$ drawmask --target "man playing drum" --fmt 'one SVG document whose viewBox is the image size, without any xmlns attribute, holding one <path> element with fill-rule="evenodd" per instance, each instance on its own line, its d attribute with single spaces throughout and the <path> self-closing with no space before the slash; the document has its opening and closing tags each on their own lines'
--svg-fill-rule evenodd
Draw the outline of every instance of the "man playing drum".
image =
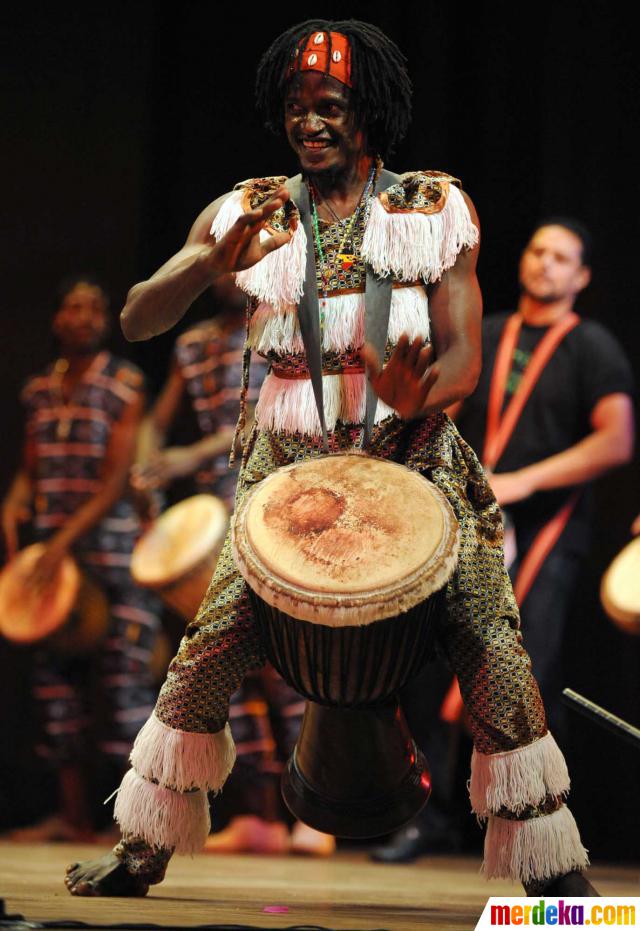
<svg viewBox="0 0 640 931">
<path fill-rule="evenodd" d="M 418 171 L 399 177 L 383 170 L 382 163 L 405 133 L 410 119 L 410 83 L 401 52 L 379 29 L 363 23 L 312 20 L 294 27 L 274 41 L 258 68 L 257 102 L 272 129 L 283 129 L 299 161 L 302 177 L 250 179 L 202 211 L 181 251 L 148 280 L 133 287 L 121 319 L 128 339 L 147 339 L 172 327 L 216 276 L 233 271 L 238 285 L 249 294 L 248 345 L 269 357 L 272 365 L 257 403 L 256 424 L 245 450 L 237 500 L 275 469 L 299 459 L 355 448 L 364 439 L 370 451 L 421 472 L 444 492 L 461 526 L 459 566 L 447 586 L 447 611 L 438 631 L 440 644 L 459 679 L 475 741 L 470 788 L 473 810 L 488 823 L 485 847 L 486 875 L 521 879 L 530 893 L 596 894 L 581 872 L 589 862 L 565 799 L 570 784 L 564 760 L 546 726 L 544 708 L 520 638 L 518 612 L 503 564 L 501 514 L 476 457 L 442 410 L 473 391 L 480 371 L 481 297 L 475 273 L 479 237 L 475 209 L 454 178 L 438 172 Z M 226 543 L 206 598 L 187 631 L 152 716 L 139 735 L 115 808 L 124 840 L 102 860 L 70 866 L 65 883 L 74 895 L 141 894 L 161 879 L 172 852 L 196 851 L 206 838 L 206 791 L 220 789 L 234 761 L 227 721 L 228 700 L 247 670 L 264 662 L 245 586 Z M 379 403 L 367 388 L 364 364 Z"/>
<path fill-rule="evenodd" d="M 53 816 L 38 825 L 15 833 L 14 840 L 71 840 L 90 829 L 82 773 L 91 755 L 87 732 L 97 697 L 105 711 L 94 730 L 98 737 L 96 774 L 104 791 L 125 770 L 133 739 L 152 707 L 155 695 L 150 663 L 159 627 L 155 598 L 135 585 L 128 570 L 140 525 L 132 504 L 124 494 L 144 400 L 142 373 L 133 365 L 112 355 L 104 346 L 110 327 L 108 299 L 101 285 L 83 275 L 63 282 L 51 329 L 60 355 L 45 371 L 31 378 L 23 391 L 26 425 L 25 458 L 3 503 L 3 527 L 9 558 L 18 547 L 18 525 L 32 516 L 34 535 L 45 547 L 26 583 L 52 598 L 48 586 L 55 583 L 62 563 L 70 553 L 108 598 L 109 614 L 107 633 L 91 669 L 99 684 L 87 680 L 87 657 L 73 661 L 43 646 L 34 659 L 34 692 L 44 731 L 40 752 L 54 766 L 59 778 L 59 807 Z"/>
</svg>

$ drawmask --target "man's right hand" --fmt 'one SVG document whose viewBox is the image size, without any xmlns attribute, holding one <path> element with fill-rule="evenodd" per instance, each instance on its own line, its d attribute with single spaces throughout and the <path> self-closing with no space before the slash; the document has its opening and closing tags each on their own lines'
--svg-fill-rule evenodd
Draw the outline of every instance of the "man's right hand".
<svg viewBox="0 0 640 931">
<path fill-rule="evenodd" d="M 200 464 L 200 459 L 191 447 L 169 447 L 154 454 L 145 465 L 137 464 L 131 468 L 130 481 L 134 489 L 144 491 L 160 489 L 164 488 L 177 478 L 189 476 L 197 470 Z"/>
<path fill-rule="evenodd" d="M 31 510 L 28 505 L 21 501 L 14 501 L 9 498 L 4 501 L 2 507 L 2 527 L 7 556 L 8 559 L 12 559 L 16 555 L 19 545 L 18 531 L 19 525 L 30 520 L 32 515 Z"/>
<path fill-rule="evenodd" d="M 215 277 L 244 270 L 254 265 L 271 252 L 286 244 L 292 238 L 292 232 L 274 231 L 269 237 L 261 237 L 261 233 L 266 227 L 271 216 L 289 200 L 289 191 L 282 185 L 267 202 L 260 207 L 246 213 L 239 217 L 225 235 L 218 242 L 211 240 L 209 264 Z"/>
</svg>

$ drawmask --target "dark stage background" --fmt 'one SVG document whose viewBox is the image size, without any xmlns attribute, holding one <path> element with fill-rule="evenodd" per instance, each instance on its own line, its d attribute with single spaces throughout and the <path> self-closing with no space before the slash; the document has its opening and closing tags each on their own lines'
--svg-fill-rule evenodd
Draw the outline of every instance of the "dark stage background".
<svg viewBox="0 0 640 931">
<path fill-rule="evenodd" d="M 414 126 L 390 168 L 438 168 L 459 176 L 474 199 L 484 227 L 480 276 L 488 314 L 515 305 L 517 258 L 534 220 L 549 213 L 574 213 L 595 232 L 595 278 L 579 309 L 608 325 L 624 344 L 638 370 L 637 225 L 638 205 L 636 159 L 626 128 L 635 123 L 639 84 L 631 28 L 620 8 L 597 0 L 589 4 L 515 4 L 479 2 L 470 9 L 457 4 L 327 4 L 291 7 L 273 3 L 251 14 L 239 5 L 186 3 L 162 13 L 160 5 L 149 1 L 97 6 L 38 3 L 4 14 L 1 96 L 4 137 L 2 328 L 4 362 L 1 372 L 3 447 L 0 475 L 3 493 L 19 458 L 22 420 L 17 398 L 22 381 L 49 359 L 48 325 L 56 282 L 69 272 L 92 270 L 109 282 L 117 311 L 130 284 L 148 275 L 179 246 L 198 210 L 241 178 L 296 171 L 284 145 L 264 133 L 253 111 L 252 90 L 256 62 L 271 39 L 294 22 L 312 15 L 367 18 L 384 28 L 406 52 L 415 86 Z M 622 634 L 603 616 L 596 597 L 602 569 L 627 539 L 630 520 L 640 509 L 637 463 L 598 484 L 599 516 L 593 549 L 575 606 L 567 655 L 567 683 L 640 726 L 640 640 Z M 640 754 L 579 718 L 574 717 L 569 755 L 573 776 L 573 805 L 587 845 L 598 858 L 638 857 Z M 9 826 L 46 807 L 32 755 L 27 655 L 0 643 L 0 826 Z M 155 391 L 162 380 L 174 336 L 126 347 L 115 326 L 112 345 L 142 365 Z M 205 298 L 186 323 L 209 309 Z"/>
</svg>

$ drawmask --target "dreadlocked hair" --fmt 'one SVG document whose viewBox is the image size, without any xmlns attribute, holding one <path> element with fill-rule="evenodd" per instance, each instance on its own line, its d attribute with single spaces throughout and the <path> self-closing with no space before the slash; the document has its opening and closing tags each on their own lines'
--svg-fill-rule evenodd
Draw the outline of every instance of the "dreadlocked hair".
<svg viewBox="0 0 640 931">
<path fill-rule="evenodd" d="M 406 58 L 394 43 L 376 26 L 356 20 L 334 21 L 311 19 L 294 26 L 276 38 L 262 57 L 257 70 L 256 87 L 256 105 L 268 128 L 277 134 L 283 132 L 283 100 L 291 69 L 300 70 L 302 53 L 310 36 L 317 31 L 325 32 L 330 40 L 330 32 L 339 32 L 348 38 L 351 51 L 351 99 L 356 123 L 364 129 L 371 154 L 378 154 L 387 159 L 405 135 L 411 120 L 411 105 L 412 87 L 406 64 Z M 328 61 L 331 57 L 330 47 Z"/>
</svg>

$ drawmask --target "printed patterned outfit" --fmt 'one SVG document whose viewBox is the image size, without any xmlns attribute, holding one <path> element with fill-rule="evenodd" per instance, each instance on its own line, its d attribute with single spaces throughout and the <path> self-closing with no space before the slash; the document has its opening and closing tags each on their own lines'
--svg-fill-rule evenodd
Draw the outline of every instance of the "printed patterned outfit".
<svg viewBox="0 0 640 931">
<path fill-rule="evenodd" d="M 444 413 L 406 423 L 380 401 L 371 443 L 374 454 L 420 471 L 445 493 L 461 525 L 461 546 L 458 567 L 447 587 L 447 613 L 439 629 L 439 644 L 459 679 L 474 738 L 470 792 L 473 810 L 488 821 L 484 866 L 488 876 L 507 876 L 525 881 L 562 874 L 588 863 L 575 823 L 563 800 L 570 786 L 564 759 L 547 729 L 540 695 L 520 640 L 518 612 L 503 563 L 501 515 L 476 457 Z M 228 539 L 208 592 L 173 661 L 153 715 L 137 739 L 115 808 L 125 839 L 116 849 L 129 869 L 158 882 L 170 853 L 197 850 L 207 835 L 206 789 L 220 789 L 234 761 L 227 723 L 229 697 L 248 670 L 264 663 L 264 652 L 253 623 L 245 583 L 237 571 Z M 348 450 L 359 444 L 365 410 L 365 377 L 358 353 L 364 337 L 364 260 L 380 275 L 392 274 L 393 285 L 386 355 L 402 333 L 429 338 L 428 298 L 424 284 L 436 281 L 478 237 L 455 179 L 439 173 L 412 173 L 375 198 L 355 230 L 357 260 L 350 270 L 335 273 L 322 306 L 323 386 L 325 416 L 332 451 Z M 235 279 L 250 296 L 248 345 L 272 363 L 257 405 L 257 424 L 250 437 L 238 486 L 238 499 L 277 467 L 323 453 L 320 429 L 296 312 L 303 289 L 307 242 L 303 223 L 298 225 L 289 243 Z M 241 211 L 262 203 L 284 178 L 246 181 L 225 201 L 211 230 L 219 239 Z M 330 266 L 342 237 L 342 223 L 320 226 L 323 251 Z M 274 227 L 287 225 L 287 215 L 282 210 L 271 220 Z M 146 839 L 149 862 L 140 852 Z"/>
<path fill-rule="evenodd" d="M 231 698 L 229 715 L 237 753 L 236 771 L 225 791 L 226 800 L 233 799 L 230 809 L 242 814 L 250 813 L 269 821 L 280 820 L 282 814 L 278 782 L 283 765 L 292 751 L 299 733 L 304 703 L 267 662 L 262 668 L 249 674 Z M 238 419 L 239 399 L 243 385 L 245 329 L 242 325 L 230 331 L 220 326 L 215 319 L 197 324 L 181 335 L 176 344 L 175 359 L 183 379 L 203 436 L 209 436 L 226 427 L 234 427 Z M 221 498 L 233 509 L 239 470 L 230 466 L 228 452 L 215 457 L 196 477 L 199 491 L 213 494 Z M 246 395 L 247 403 L 255 404 L 268 365 L 260 359 L 258 364 L 252 365 Z"/>
<path fill-rule="evenodd" d="M 140 726 L 147 717 L 156 695 L 148 668 L 160 622 L 155 612 L 155 598 L 135 586 L 128 571 L 133 547 L 141 528 L 132 505 L 125 497 L 73 546 L 73 555 L 85 573 L 96 582 L 106 595 L 111 617 L 105 641 L 101 645 L 90 670 L 91 699 L 76 686 L 87 675 L 87 658 L 66 661 L 42 650 L 35 661 L 35 696 L 42 718 L 45 739 L 39 750 L 44 755 L 59 762 L 76 760 L 84 748 L 86 753 L 86 731 L 93 726 L 93 691 L 99 691 L 104 707 L 101 708 L 103 730 L 98 734 L 97 749 L 124 764 Z M 132 365 L 105 352 L 100 352 L 73 392 L 71 400 L 65 404 L 60 389 L 60 378 L 53 367 L 26 383 L 22 398 L 26 408 L 27 435 L 35 448 L 34 525 L 38 539 L 46 540 L 101 488 L 104 459 L 113 427 L 117 424 L 126 405 L 137 399 L 142 389 L 142 374 Z"/>
</svg>

